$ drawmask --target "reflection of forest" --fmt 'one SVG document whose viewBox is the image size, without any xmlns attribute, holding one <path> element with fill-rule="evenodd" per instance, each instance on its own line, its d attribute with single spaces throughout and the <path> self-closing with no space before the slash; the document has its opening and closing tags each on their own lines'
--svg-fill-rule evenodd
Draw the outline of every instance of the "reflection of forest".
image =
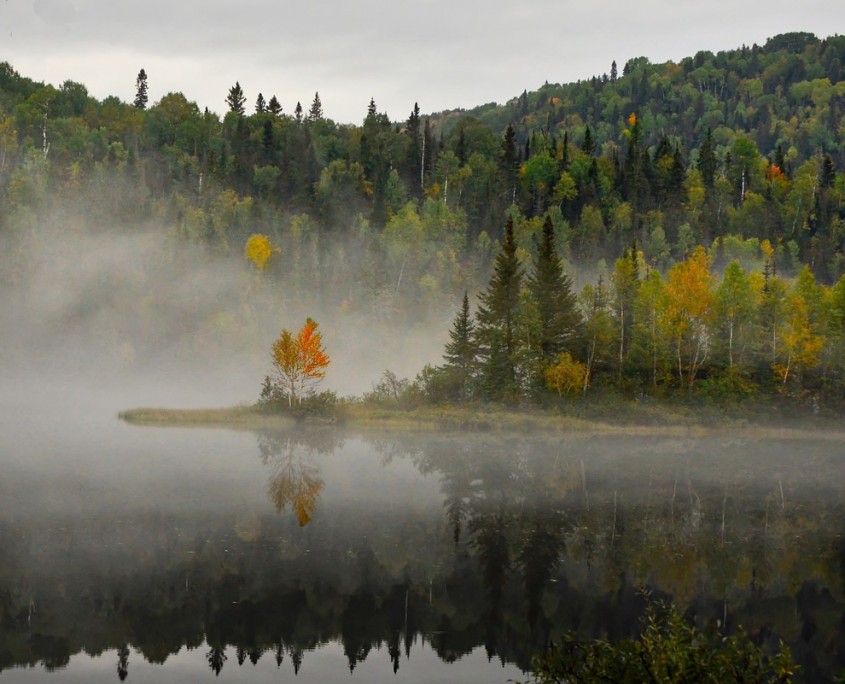
<svg viewBox="0 0 845 684">
<path fill-rule="evenodd" d="M 183 646 L 208 648 L 207 663 L 215 671 L 267 657 L 292 662 L 298 672 L 309 650 L 336 638 L 342 643 L 351 669 L 375 650 L 386 649 L 395 670 L 421 638 L 448 662 L 483 644 L 492 656 L 527 668 L 532 650 L 564 631 L 615 638 L 634 633 L 643 607 L 642 585 L 669 597 L 698 620 L 725 619 L 729 629 L 740 622 L 762 641 L 782 638 L 791 645 L 808 680 L 817 680 L 845 668 L 845 545 L 842 541 L 842 466 L 830 456 L 831 444 L 802 443 L 800 463 L 765 443 L 707 445 L 680 439 L 571 438 L 561 441 L 479 438 L 459 442 L 430 435 L 371 443 L 384 464 L 404 458 L 440 482 L 443 506 L 427 515 L 390 515 L 366 507 L 333 508 L 324 457 L 344 458 L 343 444 L 323 435 L 261 435 L 258 440 L 274 510 L 222 510 L 214 516 L 174 518 L 155 515 L 122 520 L 75 519 L 60 527 L 53 521 L 0 520 L 0 669 L 38 663 L 58 669 L 83 648 L 92 655 L 118 648 L 117 673 L 122 679 L 131 668 L 129 644 L 151 662 L 163 662 Z M 98 548 L 129 551 L 91 553 L 90 539 L 101 540 Z M 406 482 L 398 495 L 413 499 L 415 484 Z M 335 513 L 313 517 L 318 505 Z"/>
</svg>

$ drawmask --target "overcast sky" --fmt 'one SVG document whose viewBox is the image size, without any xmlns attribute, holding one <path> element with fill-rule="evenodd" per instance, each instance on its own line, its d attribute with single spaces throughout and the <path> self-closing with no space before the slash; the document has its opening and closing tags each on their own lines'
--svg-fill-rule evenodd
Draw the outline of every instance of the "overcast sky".
<svg viewBox="0 0 845 684">
<path fill-rule="evenodd" d="M 644 55 L 654 62 L 677 60 L 701 50 L 714 51 L 765 42 L 768 37 L 788 31 L 810 31 L 822 38 L 845 31 L 845 0 L 508 0 L 418 0 L 414 3 L 382 0 L 323 0 L 319 2 L 274 0 L 143 0 L 0 0 L 0 61 L 9 61 L 20 74 L 58 86 L 67 79 L 83 83 L 98 100 L 112 94 L 130 102 L 134 97 L 136 76 L 142 67 L 148 75 L 150 105 L 169 92 L 180 91 L 189 99 L 222 115 L 228 89 L 239 80 L 251 111 L 259 91 L 268 100 L 275 94 L 288 114 L 299 100 L 306 110 L 318 90 L 326 116 L 340 122 L 361 123 L 371 97 L 394 120 L 405 119 L 417 101 L 423 113 L 504 101 L 544 83 L 565 83 L 608 72 L 614 58 L 621 69 L 627 59 Z"/>
</svg>

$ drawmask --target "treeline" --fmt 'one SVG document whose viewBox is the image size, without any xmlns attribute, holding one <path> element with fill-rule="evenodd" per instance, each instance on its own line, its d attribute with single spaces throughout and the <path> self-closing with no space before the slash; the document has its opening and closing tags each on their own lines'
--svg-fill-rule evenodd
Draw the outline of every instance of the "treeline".
<svg viewBox="0 0 845 684">
<path fill-rule="evenodd" d="M 165 227 L 162 244 L 172 237 L 240 258 L 249 235 L 266 234 L 279 249 L 269 275 L 285 298 L 371 314 L 395 323 L 418 320 L 421 312 L 447 312 L 464 290 L 475 291 L 486 283 L 509 217 L 520 258 L 535 256 L 546 219 L 550 219 L 565 268 L 579 285 L 605 270 L 635 241 L 647 268 L 664 273 L 702 244 L 709 249 L 719 239 L 765 240 L 788 256 L 779 274 L 794 277 L 805 263 L 819 282 L 832 286 L 845 272 L 845 130 L 841 121 L 845 102 L 845 37 L 792 33 L 774 37 L 765 44 L 654 65 L 644 58 L 631 59 L 608 75 L 565 85 L 548 85 L 501 105 L 425 117 L 418 106 L 396 123 L 371 100 L 361 125 L 339 124 L 326 117 L 318 93 L 308 108 L 262 92 L 248 95 L 238 82 L 220 98 L 229 110 L 223 117 L 201 110 L 181 93 L 168 93 L 148 107 L 148 84 L 156 75 L 138 72 L 135 102 L 91 98 L 83 84 L 67 81 L 57 88 L 20 76 L 7 62 L 0 66 L 0 234 L 28 241 L 50 207 L 113 234 L 139 222 Z M 20 275 L 12 265 L 1 277 L 14 283 Z M 37 253 L 37 245 L 25 243 L 20 252 Z"/>
<path fill-rule="evenodd" d="M 840 404 L 845 394 L 845 275 L 833 287 L 818 283 L 809 265 L 799 266 L 795 253 L 766 241 L 729 236 L 716 239 L 709 250 L 699 245 L 664 274 L 649 265 L 635 243 L 617 260 L 608 276 L 585 286 L 577 299 L 557 253 L 552 220 L 546 219 L 541 243 L 533 260 L 520 260 L 512 222 L 508 223 L 489 286 L 480 294 L 476 314 L 472 315 L 467 295 L 454 321 L 441 367 L 427 367 L 405 391 L 420 394 L 429 400 L 490 400 L 518 402 L 531 398 L 543 400 L 552 389 L 561 396 L 586 394 L 593 388 L 615 388 L 630 396 L 678 392 L 722 398 L 738 398 L 761 394 L 778 394 L 807 399 L 817 408 L 823 399 Z M 799 272 L 795 278 L 784 278 L 780 274 L 785 264 Z"/>
</svg>

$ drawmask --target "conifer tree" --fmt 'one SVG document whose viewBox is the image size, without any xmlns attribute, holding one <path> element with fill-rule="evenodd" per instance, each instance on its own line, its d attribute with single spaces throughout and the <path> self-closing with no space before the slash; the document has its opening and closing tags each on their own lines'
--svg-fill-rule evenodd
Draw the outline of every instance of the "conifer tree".
<svg viewBox="0 0 845 684">
<path fill-rule="evenodd" d="M 139 72 L 136 79 L 136 96 L 134 100 L 134 106 L 139 109 L 144 110 L 146 107 L 148 100 L 148 92 L 147 75 L 143 67 Z"/>
<path fill-rule="evenodd" d="M 266 110 L 266 103 L 262 93 L 259 93 L 256 100 L 255 107 L 255 114 L 263 114 Z"/>
<path fill-rule="evenodd" d="M 494 265 L 494 274 L 486 290 L 481 294 L 477 316 L 478 326 L 479 354 L 483 364 L 482 373 L 485 394 L 490 398 L 512 400 L 519 394 L 516 329 L 522 273 L 519 263 L 512 219 L 508 219 L 503 243 Z"/>
<path fill-rule="evenodd" d="M 528 286 L 539 311 L 540 329 L 539 349 L 544 361 L 549 362 L 553 361 L 559 353 L 566 350 L 572 352 L 578 338 L 581 321 L 577 308 L 570 278 L 564 272 L 556 249 L 554 229 L 551 218 L 547 215 L 543 228 L 542 237 L 534 264 L 534 273 L 528 280 Z"/>
<path fill-rule="evenodd" d="M 477 368 L 478 347 L 475 337 L 475 325 L 470 315 L 468 296 L 465 290 L 462 302 L 462 308 L 455 318 L 452 329 L 449 333 L 450 341 L 446 344 L 444 354 L 445 368 L 453 377 L 458 390 L 458 399 L 464 400 L 472 397 L 474 380 Z"/>
<path fill-rule="evenodd" d="M 698 168 L 701 173 L 703 184 L 708 188 L 712 188 L 714 184 L 716 169 L 716 162 L 712 139 L 712 130 L 708 129 L 705 139 L 700 148 L 699 153 Z"/>
<path fill-rule="evenodd" d="M 587 125 L 585 131 L 584 139 L 581 148 L 588 156 L 592 157 L 595 153 L 595 144 L 593 140 L 592 133 L 589 125 Z"/>
<path fill-rule="evenodd" d="M 509 194 L 511 200 L 515 195 L 515 191 L 517 183 L 519 166 L 519 161 L 516 142 L 516 134 L 512 124 L 509 123 L 501 143 L 500 168 L 504 181 L 504 188 Z"/>
<path fill-rule="evenodd" d="M 234 86 L 231 87 L 227 95 L 226 100 L 230 111 L 236 113 L 241 116 L 245 114 L 244 105 L 246 100 L 242 88 L 237 81 Z"/>
<path fill-rule="evenodd" d="M 282 113 L 282 108 L 276 96 L 274 94 L 270 100 L 267 106 L 267 110 L 274 115 L 278 116 Z"/>
<path fill-rule="evenodd" d="M 323 111 L 321 102 L 318 91 L 315 94 L 313 101 L 309 110 L 308 117 L 309 121 L 314 122 L 318 121 L 323 119 Z"/>
</svg>

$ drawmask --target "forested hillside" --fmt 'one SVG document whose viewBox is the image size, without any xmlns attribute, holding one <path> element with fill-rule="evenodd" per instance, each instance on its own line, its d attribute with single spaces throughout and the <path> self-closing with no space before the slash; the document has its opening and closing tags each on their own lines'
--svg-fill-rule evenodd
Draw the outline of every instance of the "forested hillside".
<svg viewBox="0 0 845 684">
<path fill-rule="evenodd" d="M 798 304 L 786 301 L 796 286 L 831 297 L 845 271 L 845 35 L 819 39 L 809 33 L 777 35 L 765 44 L 719 53 L 700 52 L 678 63 L 652 64 L 644 57 L 608 65 L 608 74 L 565 85 L 546 84 L 505 104 L 425 116 L 417 106 L 399 123 L 364 100 L 362 125 L 337 125 L 322 109 L 318 93 L 307 107 L 235 85 L 220 97 L 230 109 L 222 119 L 175 92 L 149 104 L 146 72 L 138 72 L 135 102 L 90 98 L 84 85 L 69 81 L 57 86 L 34 82 L 0 63 L 0 228 L 6 254 L 0 279 L 4 288 L 27 284 L 27 265 L 37 258 L 47 222 L 67 237 L 81 225 L 94 235 L 112 236 L 146 227 L 160 235 L 163 252 L 191 243 L 206 254 L 252 267 L 256 278 L 235 317 L 250 318 L 242 309 L 258 301 L 295 302 L 297 310 L 355 312 L 390 325 L 407 325 L 433 316 L 447 327 L 464 291 L 474 294 L 486 287 L 510 221 L 514 267 L 527 277 L 514 296 L 524 300 L 507 353 L 516 395 L 538 386 L 547 366 L 565 349 L 590 369 L 620 384 L 627 374 L 637 386 L 671 384 L 692 387 L 694 379 L 747 363 L 759 379 L 773 367 L 783 384 L 821 364 L 810 351 L 789 353 L 781 326 Z M 677 263 L 704 269 L 713 280 L 705 289 L 715 293 L 723 271 L 749 283 L 743 305 L 718 322 L 715 310 L 660 319 L 655 303 L 649 344 L 644 331 L 644 288 L 670 285 Z M 543 341 L 529 364 L 520 336 L 532 338 L 528 301 L 543 291 L 533 270 L 541 261 L 558 269 L 542 246 L 553 249 L 573 293 L 561 295 L 578 313 L 570 318 L 572 343 Z M 804 302 L 808 333 L 820 351 L 844 323 L 826 318 L 831 306 Z M 266 235 L 269 258 L 243 259 L 249 236 Z M 771 307 L 769 323 L 741 321 L 745 308 L 760 311 Z M 784 301 L 767 304 L 775 281 Z M 481 311 L 496 309 L 489 290 Z"/>
</svg>

